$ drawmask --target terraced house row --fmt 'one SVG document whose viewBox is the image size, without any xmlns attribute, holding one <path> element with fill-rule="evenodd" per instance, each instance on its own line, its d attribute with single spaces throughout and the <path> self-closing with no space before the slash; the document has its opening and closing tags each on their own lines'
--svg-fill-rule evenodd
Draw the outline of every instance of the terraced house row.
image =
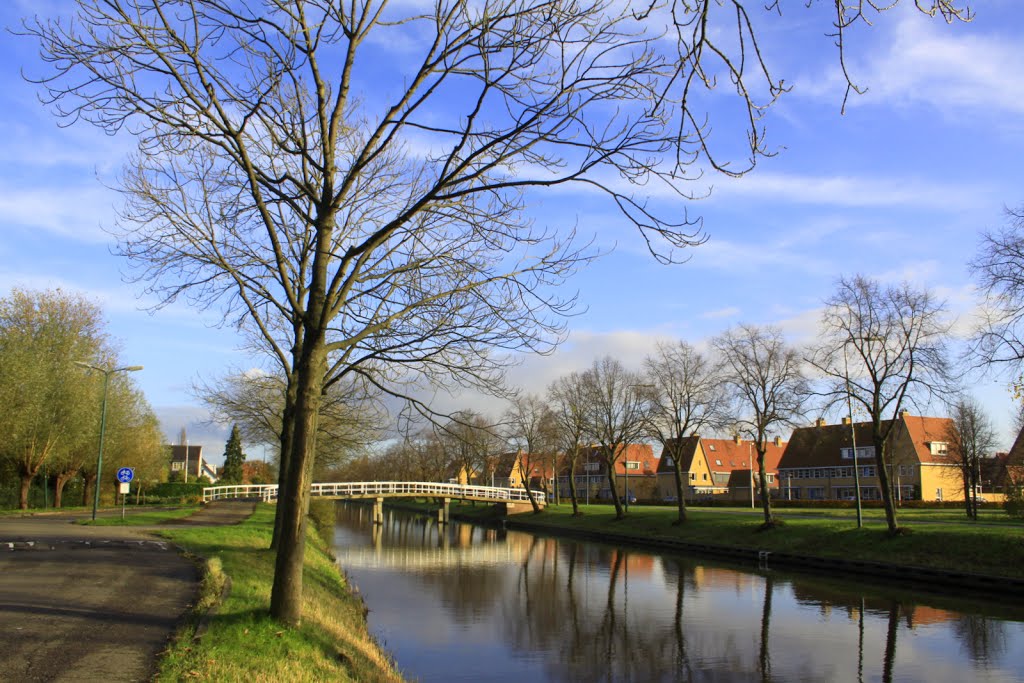
<svg viewBox="0 0 1024 683">
<path fill-rule="evenodd" d="M 676 448 L 664 448 L 659 456 L 649 444 L 630 444 L 623 447 L 613 466 L 617 492 L 647 502 L 674 502 L 676 495 L 673 452 L 679 457 L 684 481 L 684 497 L 691 502 L 718 500 L 755 504 L 759 493 L 757 452 L 753 442 L 736 437 L 730 439 L 708 438 L 696 434 L 683 438 Z M 853 424 L 845 417 L 839 424 L 828 424 L 821 418 L 813 425 L 795 429 L 787 443 L 778 438 L 768 444 L 765 455 L 766 478 L 770 496 L 787 500 L 855 500 L 858 482 L 862 501 L 882 500 L 869 422 Z M 887 447 L 890 484 L 897 501 L 963 501 L 965 494 L 960 462 L 950 448 L 955 439 L 954 422 L 948 418 L 913 416 L 904 410 L 889 433 Z M 526 479 L 532 488 L 568 496 L 570 475 L 567 458 L 511 452 L 490 458 L 485 476 L 466 477 L 462 470 L 451 481 L 489 483 L 504 486 L 521 486 Z M 1004 486 L 1024 484 L 1024 431 L 1009 452 L 983 458 L 979 464 L 980 494 L 986 502 L 1002 502 Z M 580 499 L 598 500 L 610 498 L 606 463 L 596 446 L 584 448 L 577 459 L 574 479 Z"/>
</svg>

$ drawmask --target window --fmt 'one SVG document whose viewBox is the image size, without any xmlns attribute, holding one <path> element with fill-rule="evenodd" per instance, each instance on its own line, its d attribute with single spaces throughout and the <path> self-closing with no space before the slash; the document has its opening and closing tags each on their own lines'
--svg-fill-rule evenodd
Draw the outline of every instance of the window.
<svg viewBox="0 0 1024 683">
<path fill-rule="evenodd" d="M 596 462 L 589 462 L 584 465 L 584 472 L 596 472 L 600 470 L 600 463 Z"/>
<path fill-rule="evenodd" d="M 825 491 L 824 487 L 807 487 L 807 498 L 811 500 L 824 500 Z"/>
<path fill-rule="evenodd" d="M 689 475 L 689 477 L 691 481 L 695 481 L 696 479 L 696 474 L 692 472 Z"/>
<path fill-rule="evenodd" d="M 873 458 L 875 454 L 874 446 L 864 446 L 862 447 L 858 446 L 856 455 L 858 460 L 869 458 Z M 849 447 L 840 449 L 841 459 L 853 459 L 853 449 Z"/>
<path fill-rule="evenodd" d="M 671 456 L 666 456 L 663 460 L 665 464 L 665 466 L 669 467 L 673 467 L 674 466 L 674 462 Z"/>
<path fill-rule="evenodd" d="M 711 451 L 716 451 L 716 447 L 715 444 L 711 443 L 709 444 L 708 444 L 710 452 Z"/>
<path fill-rule="evenodd" d="M 912 465 L 899 465 L 898 472 L 900 476 L 914 476 L 915 472 L 915 467 Z"/>
<path fill-rule="evenodd" d="M 722 462 L 720 459 L 716 459 L 714 463 L 718 466 L 722 466 Z"/>
<path fill-rule="evenodd" d="M 171 466 L 171 470 L 174 471 L 179 471 L 184 469 L 184 463 L 182 462 L 172 462 Z"/>
<path fill-rule="evenodd" d="M 626 470 L 640 470 L 640 461 L 626 461 L 625 466 Z"/>
<path fill-rule="evenodd" d="M 767 473 L 766 476 L 767 482 L 772 483 L 773 483 L 775 479 L 775 475 L 773 474 Z"/>
<path fill-rule="evenodd" d="M 943 499 L 943 489 L 941 488 L 937 488 L 936 491 L 936 500 L 938 501 L 942 501 Z"/>
<path fill-rule="evenodd" d="M 703 480 L 706 481 L 708 480 L 708 476 L 707 473 L 704 473 L 702 476 Z"/>
<path fill-rule="evenodd" d="M 931 442 L 929 445 L 930 449 L 930 453 L 933 455 L 948 455 L 948 444 L 945 442 Z"/>
</svg>

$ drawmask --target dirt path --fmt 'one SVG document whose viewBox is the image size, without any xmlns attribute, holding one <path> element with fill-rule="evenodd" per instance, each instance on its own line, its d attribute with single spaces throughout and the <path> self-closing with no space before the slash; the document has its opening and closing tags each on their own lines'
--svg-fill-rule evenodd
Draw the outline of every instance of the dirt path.
<svg viewBox="0 0 1024 683">
<path fill-rule="evenodd" d="M 45 516 L 0 519 L 0 681 L 143 681 L 151 678 L 157 658 L 196 594 L 198 571 L 172 546 L 146 533 L 144 528 L 82 526 L 73 523 L 78 516 Z M 228 503 L 207 505 L 202 511 L 178 523 L 196 525 L 239 523 L 251 514 L 255 503 Z"/>
</svg>

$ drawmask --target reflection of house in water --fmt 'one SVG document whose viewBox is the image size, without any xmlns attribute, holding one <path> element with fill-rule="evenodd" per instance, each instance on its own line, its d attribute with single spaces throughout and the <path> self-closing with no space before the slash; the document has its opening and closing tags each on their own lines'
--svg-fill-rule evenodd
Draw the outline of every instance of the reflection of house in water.
<svg viewBox="0 0 1024 683">
<path fill-rule="evenodd" d="M 631 553 L 625 550 L 616 549 L 612 551 L 610 565 L 613 569 L 617 568 L 621 572 L 627 572 L 631 575 L 638 577 L 649 577 L 653 574 L 656 563 L 656 558 L 652 555 Z"/>
</svg>

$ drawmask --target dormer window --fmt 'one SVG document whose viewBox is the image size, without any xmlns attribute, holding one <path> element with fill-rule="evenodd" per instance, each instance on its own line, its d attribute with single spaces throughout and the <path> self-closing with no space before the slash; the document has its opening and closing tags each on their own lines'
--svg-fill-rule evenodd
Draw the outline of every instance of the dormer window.
<svg viewBox="0 0 1024 683">
<path fill-rule="evenodd" d="M 709 450 L 712 451 L 716 451 L 716 447 L 715 444 L 711 443 L 713 444 L 709 444 Z"/>
<path fill-rule="evenodd" d="M 875 454 L 874 446 L 868 446 L 860 447 L 857 447 L 857 456 L 858 460 L 870 458 L 873 458 Z M 840 449 L 841 458 L 853 460 L 853 449 L 848 447 Z"/>
<path fill-rule="evenodd" d="M 720 459 L 716 459 L 714 463 L 718 466 L 722 466 L 722 462 Z"/>
<path fill-rule="evenodd" d="M 933 455 L 948 455 L 948 443 L 936 441 L 937 442 L 930 442 L 929 445 L 930 453 Z"/>
</svg>

